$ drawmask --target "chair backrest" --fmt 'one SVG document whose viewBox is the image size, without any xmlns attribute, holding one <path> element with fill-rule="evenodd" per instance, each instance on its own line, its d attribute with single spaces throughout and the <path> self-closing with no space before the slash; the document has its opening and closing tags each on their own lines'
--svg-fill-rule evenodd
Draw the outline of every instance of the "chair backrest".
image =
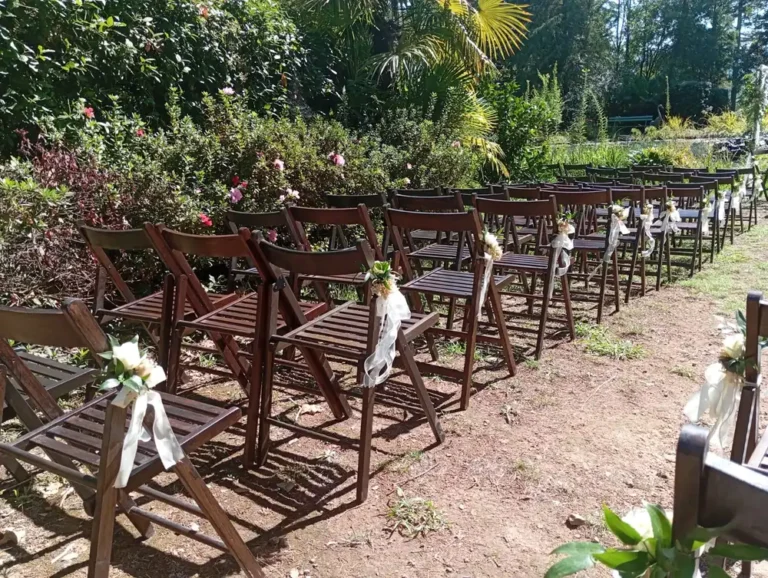
<svg viewBox="0 0 768 578">
<path fill-rule="evenodd" d="M 103 229 L 86 226 L 83 221 L 78 221 L 77 226 L 95 259 L 99 262 L 100 271 L 105 272 L 117 290 L 126 302 L 134 301 L 136 297 L 126 281 L 120 273 L 114 262 L 109 256 L 107 251 L 151 251 L 153 247 L 151 240 L 143 229 L 117 230 Z M 94 302 L 99 308 L 103 301 L 105 286 L 97 280 Z"/>
<path fill-rule="evenodd" d="M 659 171 L 654 173 L 644 173 L 642 179 L 644 183 L 681 183 L 685 180 L 685 175 L 679 173 L 675 173 Z"/>
<path fill-rule="evenodd" d="M 768 547 L 768 518 L 764 514 L 768 506 L 768 476 L 750 467 L 730 461 L 708 452 L 707 429 L 685 424 L 680 435 L 677 448 L 674 489 L 673 541 L 684 541 L 697 527 L 710 528 L 725 528 L 723 538 L 746 544 Z"/>
<path fill-rule="evenodd" d="M 155 249 L 170 272 L 177 281 L 183 276 L 187 277 L 189 289 L 187 296 L 192 307 L 197 315 L 203 315 L 212 311 L 214 307 L 207 292 L 196 275 L 188 260 L 190 256 L 205 258 L 227 260 L 245 258 L 253 267 L 252 254 L 246 242 L 252 234 L 245 227 L 236 234 L 224 235 L 197 235 L 168 230 L 164 225 L 147 223 L 145 229 L 152 240 Z"/>
<path fill-rule="evenodd" d="M 385 193 L 373 193 L 371 194 L 335 195 L 328 194 L 324 195 L 325 201 L 329 208 L 354 208 L 361 204 L 365 205 L 368 209 L 376 208 L 380 208 L 387 204 L 387 198 Z"/>
<path fill-rule="evenodd" d="M 617 169 L 608 167 L 594 167 L 589 166 L 585 167 L 586 176 L 600 177 L 614 179 L 617 175 Z"/>
<path fill-rule="evenodd" d="M 538 200 L 538 199 L 542 198 L 541 187 L 537 186 L 507 185 L 504 189 L 507 193 L 510 199 Z"/>
<path fill-rule="evenodd" d="M 415 196 L 424 197 L 441 196 L 445 194 L 442 191 L 441 187 L 437 187 L 433 188 L 405 189 L 392 189 L 392 195 L 398 195 Z"/>
<path fill-rule="evenodd" d="M 597 220 L 596 209 L 602 206 L 610 205 L 612 202 L 612 196 L 610 190 L 594 190 L 588 191 L 582 190 L 580 191 L 555 191 L 554 195 L 558 204 L 558 208 L 564 212 L 572 212 L 576 214 L 576 220 L 575 224 L 576 236 L 586 235 L 595 231 L 597 227 Z"/>
<path fill-rule="evenodd" d="M 97 354 L 110 350 L 108 339 L 86 305 L 81 300 L 66 300 L 61 309 L 51 310 L 0 306 L 0 364 L 5 365 L 29 399 L 50 419 L 58 417 L 62 412 L 55 400 L 20 358 L 14 348 L 9 345 L 8 340 L 32 345 L 67 348 L 81 348 L 88 349 L 97 365 L 101 365 L 101 360 Z"/>
<path fill-rule="evenodd" d="M 338 275 L 355 274 L 370 269 L 374 262 L 375 256 L 373 251 L 366 241 L 362 239 L 357 241 L 354 247 L 333 251 L 317 251 L 311 252 L 288 249 L 271 244 L 257 236 L 256 243 L 267 262 L 279 271 L 283 270 L 298 275 Z"/>
<path fill-rule="evenodd" d="M 460 195 L 456 194 L 424 197 L 407 195 L 395 194 L 392 199 L 394 207 L 408 211 L 430 211 L 435 212 L 464 211 L 464 204 Z"/>
<path fill-rule="evenodd" d="M 554 227 L 557 217 L 557 206 L 555 196 L 551 194 L 548 199 L 526 201 L 506 200 L 499 200 L 489 199 L 477 196 L 474 199 L 474 206 L 478 212 L 486 217 L 490 215 L 503 217 L 505 221 L 505 240 L 511 236 L 515 253 L 521 252 L 521 246 L 518 233 L 514 224 L 517 217 L 532 221 L 535 225 L 537 230 L 536 239 L 536 249 L 538 250 L 542 244 L 548 242 L 547 234 L 555 229 L 547 231 L 548 227 Z"/>
<path fill-rule="evenodd" d="M 731 460 L 741 463 L 748 461 L 756 446 L 760 435 L 760 411 L 761 369 L 761 351 L 760 342 L 768 337 L 768 300 L 763 299 L 763 293 L 758 291 L 750 291 L 747 298 L 745 315 L 746 321 L 745 356 L 746 361 L 745 378 L 745 383 L 743 387 L 737 416 L 731 455 Z"/>
<path fill-rule="evenodd" d="M 733 189 L 736 184 L 736 176 L 732 173 L 698 173 L 695 175 L 688 176 L 689 183 L 702 183 L 714 181 L 718 184 L 718 187 L 729 186 Z"/>
<path fill-rule="evenodd" d="M 562 164 L 563 171 L 565 176 L 586 176 L 586 170 L 594 165 L 588 164 Z"/>
<path fill-rule="evenodd" d="M 229 210 L 224 217 L 229 229 L 234 233 L 238 233 L 239 229 L 244 227 L 250 230 L 262 230 L 282 228 L 288 228 L 289 226 L 286 209 L 278 211 L 258 213 L 233 211 Z"/>
<path fill-rule="evenodd" d="M 675 199 L 682 205 L 688 208 L 692 208 L 692 205 L 698 205 L 701 209 L 705 195 L 703 187 L 690 187 L 668 186 L 667 189 L 667 194 L 668 198 Z"/>
<path fill-rule="evenodd" d="M 308 223 L 317 227 L 330 226 L 330 237 L 327 249 L 332 250 L 338 249 L 338 243 L 344 247 L 348 246 L 347 236 L 355 231 L 350 230 L 356 226 L 361 227 L 366 240 L 374 252 L 376 259 L 383 260 L 382 251 L 377 239 L 376 233 L 367 208 L 365 204 L 360 204 L 353 208 L 325 208 L 291 207 L 288 211 L 290 217 L 294 223 L 294 228 L 298 235 L 299 246 L 306 251 L 313 250 L 307 234 L 307 227 Z"/>
<path fill-rule="evenodd" d="M 666 170 L 666 167 L 662 165 L 631 165 L 631 169 L 636 172 L 641 172 L 643 173 L 648 172 L 654 172 L 662 170 Z"/>
</svg>

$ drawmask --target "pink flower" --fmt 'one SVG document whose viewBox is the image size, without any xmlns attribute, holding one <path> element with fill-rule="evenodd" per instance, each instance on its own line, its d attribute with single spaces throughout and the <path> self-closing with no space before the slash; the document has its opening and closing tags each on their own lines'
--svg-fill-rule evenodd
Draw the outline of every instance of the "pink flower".
<svg viewBox="0 0 768 578">
<path fill-rule="evenodd" d="M 199 7 L 199 15 L 203 18 L 208 18 L 209 14 L 209 7 L 203 5 Z"/>
<path fill-rule="evenodd" d="M 236 175 L 232 178 L 232 182 L 233 186 L 237 187 L 239 185 L 240 181 L 240 180 L 239 176 Z"/>
<path fill-rule="evenodd" d="M 343 166 L 345 165 L 345 161 L 344 157 L 340 154 L 335 154 L 332 159 L 333 163 L 337 166 Z"/>
<path fill-rule="evenodd" d="M 276 242 L 278 235 L 276 230 L 274 229 L 270 229 L 267 233 L 267 237 L 268 241 L 272 243 Z"/>
<path fill-rule="evenodd" d="M 234 204 L 242 200 L 243 196 L 240 187 L 235 187 L 230 190 L 229 194 L 229 198 L 230 202 Z"/>
<path fill-rule="evenodd" d="M 407 170 L 412 170 L 413 167 L 411 163 L 407 163 L 406 166 Z"/>
<path fill-rule="evenodd" d="M 285 166 L 284 161 L 278 158 L 273 161 L 273 164 L 274 168 L 280 171 L 283 171 Z"/>
<path fill-rule="evenodd" d="M 93 119 L 95 115 L 94 114 L 94 109 L 91 107 L 84 107 L 82 112 L 85 117 L 89 119 Z"/>
<path fill-rule="evenodd" d="M 136 131 L 136 135 L 137 137 L 141 137 L 145 136 L 145 132 L 142 128 L 138 128 Z"/>
<path fill-rule="evenodd" d="M 461 141 L 457 140 L 454 140 L 451 145 L 454 148 L 461 148 Z"/>
<path fill-rule="evenodd" d="M 246 189 L 248 185 L 248 181 L 242 181 L 239 186 L 242 190 Z"/>
<path fill-rule="evenodd" d="M 327 156 L 328 160 L 333 161 L 334 158 L 336 154 L 335 152 L 330 152 Z"/>
<path fill-rule="evenodd" d="M 213 223 L 211 219 L 204 213 L 200 213 L 199 216 L 200 221 L 204 227 L 211 227 Z"/>
<path fill-rule="evenodd" d="M 235 92 L 233 88 L 231 87 L 225 87 L 221 89 L 221 91 L 222 93 L 227 96 L 231 96 L 235 94 Z"/>
</svg>

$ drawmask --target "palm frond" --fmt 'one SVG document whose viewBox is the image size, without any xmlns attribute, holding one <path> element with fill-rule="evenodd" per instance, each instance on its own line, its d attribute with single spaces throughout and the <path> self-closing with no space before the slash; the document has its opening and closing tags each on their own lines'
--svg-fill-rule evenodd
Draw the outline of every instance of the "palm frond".
<svg viewBox="0 0 768 578">
<path fill-rule="evenodd" d="M 526 11 L 524 6 L 508 3 L 503 0 L 479 0 L 477 9 L 470 7 L 473 25 L 478 37 L 477 43 L 482 51 L 494 57 L 504 57 L 510 55 L 521 46 L 522 41 L 526 35 L 527 24 L 530 20 L 530 13 Z"/>
<path fill-rule="evenodd" d="M 417 43 L 401 43 L 392 51 L 375 56 L 372 61 L 374 75 L 380 78 L 386 75 L 397 81 L 407 81 L 418 77 L 426 70 L 432 66 L 439 60 L 440 46 L 439 40 L 429 36 L 422 36 Z"/>
</svg>

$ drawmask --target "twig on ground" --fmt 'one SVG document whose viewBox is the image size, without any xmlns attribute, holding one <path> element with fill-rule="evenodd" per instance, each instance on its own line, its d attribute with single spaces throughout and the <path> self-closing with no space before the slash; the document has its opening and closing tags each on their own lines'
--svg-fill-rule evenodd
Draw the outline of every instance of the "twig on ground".
<svg viewBox="0 0 768 578">
<path fill-rule="evenodd" d="M 591 392 L 587 397 L 582 404 L 579 409 L 583 409 L 587 402 L 591 400 L 600 389 L 607 384 L 615 379 L 618 376 L 614 375 L 604 381 Z"/>
<path fill-rule="evenodd" d="M 441 464 L 435 463 L 433 466 L 422 472 L 403 481 L 396 484 L 394 489 L 393 489 L 386 495 L 390 495 L 396 491 L 398 487 L 401 487 L 408 483 L 425 475 L 436 468 Z"/>
</svg>

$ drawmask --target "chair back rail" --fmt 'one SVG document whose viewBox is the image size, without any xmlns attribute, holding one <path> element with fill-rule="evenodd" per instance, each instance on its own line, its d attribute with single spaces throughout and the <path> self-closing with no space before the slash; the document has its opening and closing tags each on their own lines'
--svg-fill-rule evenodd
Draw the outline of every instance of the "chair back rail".
<svg viewBox="0 0 768 578">
<path fill-rule="evenodd" d="M 673 530 L 673 540 L 683 540 L 697 527 L 712 528 L 727 527 L 724 537 L 738 542 L 768 547 L 768 519 L 764 514 L 768 506 L 768 477 L 750 467 L 735 463 L 708 452 L 707 429 L 692 425 L 685 425 L 679 437 L 675 470 Z"/>
<path fill-rule="evenodd" d="M 443 196 L 444 194 L 442 191 L 441 187 L 437 187 L 433 188 L 404 189 L 393 189 L 391 193 L 394 195 L 398 195 L 413 196 L 424 197 Z"/>
<path fill-rule="evenodd" d="M 459 211 L 464 211 L 464 204 L 459 194 L 424 197 L 395 194 L 393 197 L 393 206 L 398 209 L 409 211 L 432 211 L 436 212 Z"/>
<path fill-rule="evenodd" d="M 506 186 L 505 190 L 508 194 L 510 199 L 538 200 L 542 197 L 541 187 L 535 186 Z"/>
<path fill-rule="evenodd" d="M 381 208 L 388 203 L 385 193 L 373 193 L 371 194 L 333 195 L 327 194 L 324 198 L 329 208 L 343 209 L 348 208 L 354 208 L 362 204 L 369 208 Z"/>
<path fill-rule="evenodd" d="M 257 243 L 267 261 L 273 266 L 289 271 L 293 274 L 306 275 L 342 275 L 359 273 L 370 269 L 374 262 L 375 254 L 366 240 L 358 240 L 354 247 L 345 249 L 323 252 L 315 252 L 299 251 L 283 248 L 269 243 L 257 237 Z"/>
<path fill-rule="evenodd" d="M 235 234 L 244 227 L 250 230 L 276 229 L 283 227 L 288 227 L 288 220 L 286 214 L 286 209 L 278 211 L 266 212 L 260 213 L 244 212 L 229 210 L 225 215 L 225 220 L 230 230 Z"/>
<path fill-rule="evenodd" d="M 471 209 L 466 212 L 450 213 L 426 213 L 389 208 L 386 213 L 389 225 L 404 230 L 421 229 L 448 233 L 453 232 L 465 232 L 480 236 L 482 229 L 475 210 Z"/>
<path fill-rule="evenodd" d="M 745 315 L 746 321 L 745 357 L 746 361 L 745 374 L 745 383 L 742 391 L 737 415 L 731 454 L 731 459 L 739 464 L 749 461 L 756 447 L 760 434 L 760 409 L 759 405 L 761 385 L 761 354 L 760 341 L 768 336 L 768 300 L 763 299 L 763 293 L 758 291 L 750 291 L 747 298 Z"/>
</svg>

